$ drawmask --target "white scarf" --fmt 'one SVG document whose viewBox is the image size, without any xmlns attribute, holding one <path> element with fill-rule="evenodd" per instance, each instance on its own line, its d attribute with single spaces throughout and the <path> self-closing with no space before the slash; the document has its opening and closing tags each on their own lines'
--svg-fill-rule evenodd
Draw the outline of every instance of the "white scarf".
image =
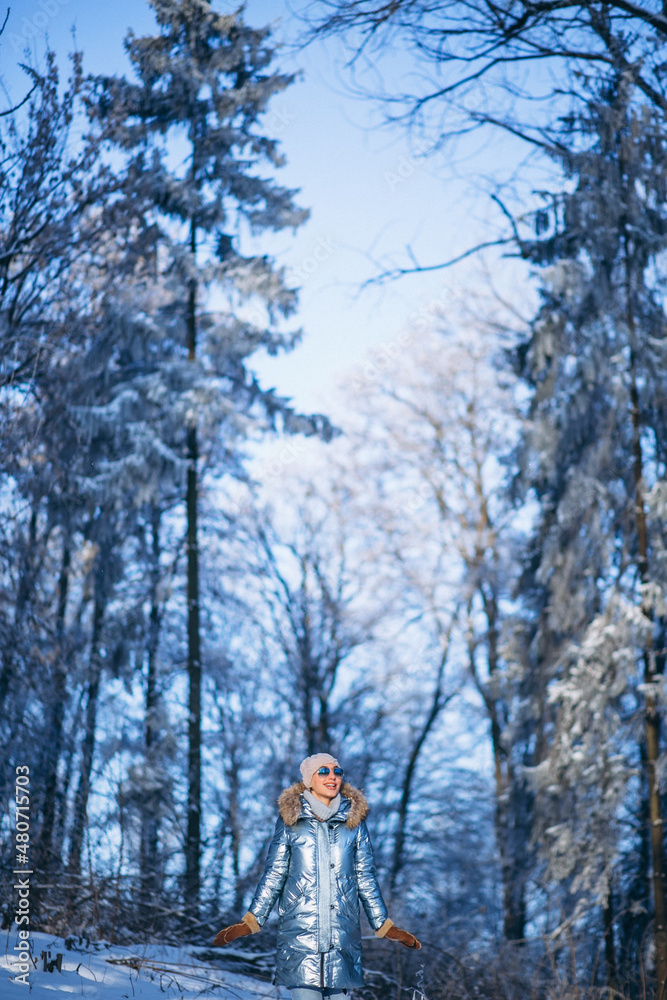
<svg viewBox="0 0 667 1000">
<path fill-rule="evenodd" d="M 330 805 L 327 806 L 315 797 L 310 790 L 306 789 L 302 793 L 304 797 L 310 805 L 317 818 L 322 821 L 326 821 L 333 817 L 339 810 L 341 803 L 341 796 L 339 792 L 331 801 Z"/>
</svg>

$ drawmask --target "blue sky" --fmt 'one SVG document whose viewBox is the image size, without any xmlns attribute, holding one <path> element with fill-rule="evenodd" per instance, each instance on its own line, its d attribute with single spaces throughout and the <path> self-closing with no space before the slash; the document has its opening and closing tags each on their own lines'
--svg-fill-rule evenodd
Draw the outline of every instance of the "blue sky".
<svg viewBox="0 0 667 1000">
<path fill-rule="evenodd" d="M 474 180 L 493 162 L 494 168 L 508 153 L 497 138 L 472 138 L 453 159 L 451 150 L 431 156 L 419 156 L 414 150 L 430 146 L 432 137 L 411 135 L 400 126 L 384 127 L 378 104 L 350 94 L 341 45 L 334 39 L 297 51 L 292 43 L 280 54 L 276 66 L 283 71 L 302 70 L 300 81 L 276 98 L 266 126 L 282 143 L 288 165 L 276 174 L 281 184 L 300 189 L 299 203 L 312 211 L 310 219 L 295 236 L 288 232 L 260 240 L 259 245 L 292 271 L 301 287 L 298 322 L 304 329 L 304 340 L 292 353 L 280 358 L 258 358 L 255 366 L 265 386 L 274 385 L 300 407 L 312 410 L 334 405 L 328 397 L 340 377 L 400 335 L 416 313 L 447 297 L 451 288 L 474 281 L 474 265 L 443 272 L 416 275 L 361 291 L 360 286 L 378 272 L 372 259 L 405 259 L 404 248 L 409 245 L 423 265 L 448 259 L 490 234 L 485 222 L 495 211 Z M 144 0 L 23 0 L 13 6 L 0 47 L 2 79 L 13 100 L 24 92 L 24 77 L 17 65 L 26 42 L 38 60 L 43 54 L 47 40 L 62 58 L 71 48 L 73 26 L 87 71 L 122 72 L 128 69 L 122 42 L 129 26 L 138 34 L 153 32 L 153 14 Z M 300 29 L 284 0 L 248 0 L 245 18 L 255 25 L 274 23 L 276 37 L 294 43 Z M 404 69 L 398 56 L 392 68 L 397 75 Z M 219 0 L 217 9 L 232 9 L 232 5 Z"/>
</svg>

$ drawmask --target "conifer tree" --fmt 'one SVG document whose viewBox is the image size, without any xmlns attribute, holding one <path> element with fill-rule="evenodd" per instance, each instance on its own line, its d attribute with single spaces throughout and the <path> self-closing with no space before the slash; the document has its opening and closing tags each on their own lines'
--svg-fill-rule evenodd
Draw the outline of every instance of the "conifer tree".
<svg viewBox="0 0 667 1000">
<path fill-rule="evenodd" d="M 261 175 L 262 164 L 274 169 L 283 163 L 275 141 L 261 134 L 261 117 L 271 97 L 288 86 L 293 78 L 269 70 L 274 55 L 267 30 L 246 26 L 241 13 L 218 14 L 208 0 L 150 0 L 159 26 L 156 35 L 139 38 L 130 33 L 125 41 L 136 79 L 96 78 L 91 86 L 90 111 L 107 141 L 127 154 L 108 208 L 135 219 L 138 242 L 160 248 L 157 265 L 170 292 L 162 308 L 165 338 L 170 340 L 178 370 L 180 400 L 174 415 L 182 420 L 181 443 L 187 462 L 186 496 L 187 552 L 188 789 L 185 890 L 189 901 L 196 903 L 200 893 L 202 676 L 200 622 L 198 500 L 203 442 L 207 442 L 206 458 L 220 460 L 233 469 L 238 464 L 234 445 L 249 418 L 258 417 L 273 423 L 279 414 L 287 429 L 310 431 L 324 427 L 321 422 L 298 418 L 274 394 L 261 390 L 245 365 L 248 357 L 261 346 L 271 353 L 293 345 L 296 336 L 276 331 L 276 323 L 295 309 L 295 296 L 267 256 L 242 254 L 244 236 L 301 225 L 308 214 L 294 205 L 293 193 Z M 266 323 L 254 324 L 243 319 L 243 302 L 254 297 L 266 314 Z M 210 307 L 213 290 L 226 304 L 215 311 Z"/>
<path fill-rule="evenodd" d="M 664 833 L 658 775 L 665 580 L 661 552 L 664 546 L 662 527 L 651 517 L 650 490 L 661 486 L 667 390 L 664 377 L 667 346 L 667 320 L 656 275 L 656 262 L 667 247 L 667 148 L 658 114 L 634 103 L 633 85 L 621 71 L 590 100 L 585 114 L 571 118 L 561 147 L 552 151 L 574 182 L 573 190 L 549 199 L 537 218 L 538 238 L 522 244 L 525 256 L 546 267 L 543 305 L 521 354 L 521 368 L 533 391 L 522 460 L 524 482 L 537 492 L 540 508 L 533 565 L 524 582 L 536 597 L 533 642 L 557 713 L 548 720 L 555 728 L 550 753 L 542 770 L 543 802 L 552 798 L 543 825 L 544 840 L 550 843 L 551 872 L 569 883 L 575 898 L 597 900 L 603 909 L 609 984 L 615 985 L 616 967 L 611 898 L 622 845 L 622 813 L 632 804 L 632 770 L 645 761 L 645 781 L 639 806 L 651 848 L 658 995 L 663 995 L 667 981 L 667 911 L 665 905 Z M 632 738 L 639 721 L 627 709 L 629 697 L 643 703 L 643 745 L 638 752 Z"/>
<path fill-rule="evenodd" d="M 92 274 L 101 239 L 97 213 L 88 211 L 97 198 L 94 166 L 98 152 L 95 141 L 78 142 L 76 124 L 80 120 L 83 79 L 80 53 L 73 54 L 69 78 L 63 87 L 54 53 L 48 51 L 43 69 L 32 71 L 33 87 L 26 105 L 0 118 L 0 338 L 2 345 L 0 368 L 1 402 L 0 473 L 8 511 L 15 513 L 4 522 L 9 531 L 4 570 L 9 599 L 3 612 L 0 678 L 0 705 L 15 704 L 12 711 L 3 710 L 2 733 L 4 754 L 12 760 L 15 746 L 26 745 L 27 718 L 18 707 L 36 696 L 44 723 L 41 740 L 34 740 L 35 764 L 43 778 L 35 805 L 35 862 L 43 871 L 58 863 L 59 851 L 55 844 L 61 799 L 58 777 L 66 731 L 74 641 L 65 615 L 71 588 L 73 550 L 86 513 L 76 480 L 85 465 L 68 405 L 75 401 L 89 332 L 88 320 L 97 306 Z M 23 505 L 30 511 L 27 521 L 20 512 Z"/>
</svg>

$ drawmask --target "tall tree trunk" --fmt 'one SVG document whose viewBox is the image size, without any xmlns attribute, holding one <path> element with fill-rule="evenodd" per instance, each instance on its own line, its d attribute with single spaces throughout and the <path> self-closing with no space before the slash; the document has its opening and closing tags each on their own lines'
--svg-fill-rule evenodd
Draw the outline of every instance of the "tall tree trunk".
<svg viewBox="0 0 667 1000">
<path fill-rule="evenodd" d="M 636 864 L 627 894 L 627 904 L 624 908 L 618 922 L 619 934 L 619 943 L 620 975 L 625 979 L 637 976 L 640 968 L 640 951 L 649 919 L 651 891 L 650 865 L 648 773 L 646 746 L 643 740 L 640 745 L 641 777 L 637 815 L 639 841 L 634 853 Z"/>
<path fill-rule="evenodd" d="M 187 514 L 187 550 L 188 656 L 187 665 L 189 685 L 188 713 L 188 787 L 185 888 L 187 904 L 196 920 L 200 893 L 201 790 L 201 673 L 198 524 L 198 449 L 197 426 L 194 420 L 187 429 L 187 442 L 188 462 L 186 508 Z M 188 306 L 188 357 L 190 362 L 195 362 L 197 341 L 196 308 L 197 283 L 194 277 L 190 283 Z M 190 245 L 193 267 L 196 253 L 196 224 L 191 224 Z"/>
<path fill-rule="evenodd" d="M 407 832 L 407 826 L 417 764 L 427 738 L 440 714 L 452 696 L 444 696 L 443 691 L 444 673 L 448 655 L 451 634 L 454 618 L 446 635 L 437 674 L 429 711 L 420 728 L 413 743 L 408 759 L 403 779 L 401 797 L 399 804 L 397 822 L 389 880 L 390 897 L 394 896 L 398 878 L 404 863 L 405 844 Z"/>
<path fill-rule="evenodd" d="M 645 730 L 648 787 L 650 834 L 653 877 L 657 990 L 657 1000 L 665 1000 L 667 996 L 667 906 L 665 889 L 664 836 L 661 798 L 656 773 L 656 767 L 660 752 L 660 726 L 658 677 L 653 643 L 650 639 L 644 652 Z M 643 489 L 643 461 L 641 437 L 641 424 L 638 392 L 636 382 L 634 357 L 631 357 L 631 401 L 633 436 L 633 462 L 635 497 L 635 511 L 638 549 L 638 566 L 642 584 L 647 583 L 649 578 L 648 536 Z"/>
<path fill-rule="evenodd" d="M 42 776 L 43 816 L 35 857 L 35 869 L 42 871 L 49 867 L 53 852 L 53 838 L 56 804 L 58 800 L 58 768 L 60 761 L 64 715 L 67 698 L 66 688 L 68 653 L 65 647 L 65 615 L 69 586 L 71 555 L 71 543 L 68 533 L 64 538 L 58 590 L 58 601 L 56 615 L 56 641 L 53 658 L 54 669 L 53 678 L 53 689 L 50 700 L 50 716 L 46 750 L 41 769 Z"/>
<path fill-rule="evenodd" d="M 604 945 L 606 969 L 607 986 L 610 992 L 618 990 L 618 974 L 614 938 L 613 915 L 613 893 L 610 885 L 603 908 Z"/>
<path fill-rule="evenodd" d="M 21 565 L 12 627 L 3 650 L 2 666 L 0 670 L 0 708 L 2 708 L 11 689 L 15 674 L 15 668 L 16 648 L 23 624 L 25 613 L 34 584 L 36 561 L 37 521 L 38 501 L 34 501 L 29 522 L 24 557 Z"/>
<path fill-rule="evenodd" d="M 81 860 L 95 746 L 98 700 L 102 669 L 102 663 L 100 655 L 100 642 L 106 605 L 106 588 L 102 580 L 104 570 L 100 565 L 96 572 L 96 580 L 89 662 L 89 677 L 87 691 L 85 726 L 79 780 L 75 797 L 73 822 L 70 840 L 68 863 L 68 871 L 78 873 L 81 867 Z M 101 551 L 97 556 L 98 561 L 103 558 Z"/>
<path fill-rule="evenodd" d="M 522 789 L 516 787 L 510 758 L 502 744 L 502 706 L 490 686 L 484 683 L 477 672 L 473 639 L 469 643 L 470 669 L 476 686 L 483 700 L 489 721 L 494 768 L 495 800 L 494 822 L 497 846 L 500 857 L 503 898 L 503 934 L 506 941 L 521 941 L 525 935 L 525 879 L 524 870 L 529 836 L 522 836 L 525 826 L 523 811 L 525 796 Z M 499 656 L 498 602 L 494 590 L 482 580 L 478 587 L 487 624 L 486 642 L 488 676 L 493 679 L 497 675 Z M 470 626 L 468 635 L 473 636 L 473 630 Z"/>
<path fill-rule="evenodd" d="M 529 851 L 530 839 L 530 819 L 533 805 L 524 779 L 517 781 L 515 775 L 511 774 L 508 783 L 508 802 L 503 815 L 504 856 L 502 860 L 503 868 L 503 932 L 505 940 L 517 942 L 523 941 L 525 937 L 526 911 L 526 883 L 530 857 Z"/>
<path fill-rule="evenodd" d="M 329 698 L 328 693 L 321 692 L 318 696 L 318 713 L 319 715 L 317 727 L 319 746 L 326 749 L 330 746 L 330 729 L 329 706 Z"/>
<path fill-rule="evenodd" d="M 233 906 L 234 912 L 240 912 L 243 905 L 244 886 L 241 879 L 240 862 L 240 854 L 242 834 L 240 816 L 241 789 L 239 776 L 240 768 L 236 747 L 234 747 L 231 756 L 231 766 L 228 772 L 229 790 L 229 822 L 231 838 L 231 847 L 232 867 L 234 878 L 234 902 Z"/>
<path fill-rule="evenodd" d="M 483 694 L 490 722 L 495 784 L 495 812 L 494 817 L 497 843 L 501 861 L 501 875 L 503 887 L 503 933 L 506 941 L 522 940 L 524 936 L 525 907 L 523 903 L 522 880 L 517 877 L 517 861 L 510 834 L 511 803 L 510 798 L 513 775 L 510 758 L 501 741 L 502 727 L 498 699 L 487 692 Z M 487 623 L 487 653 L 489 678 L 496 677 L 498 666 L 498 609 L 496 596 L 491 588 L 486 589 L 482 580 L 479 587 Z"/>
<path fill-rule="evenodd" d="M 315 659 L 308 611 L 306 609 L 300 622 L 302 634 L 295 628 L 294 632 L 298 659 L 298 665 L 295 670 L 300 690 L 301 709 L 302 721 L 308 755 L 331 751 L 330 742 L 327 697 L 324 687 L 325 681 Z"/>
<path fill-rule="evenodd" d="M 495 800 L 494 823 L 498 850 L 500 857 L 503 903 L 503 935 L 506 941 L 519 941 L 525 937 L 525 915 L 524 882 L 520 868 L 521 862 L 517 856 L 517 830 L 513 828 L 512 819 L 516 797 L 514 787 L 514 774 L 510 762 L 501 742 L 501 728 L 498 718 L 497 704 L 490 698 L 491 705 L 486 708 L 490 716 L 492 751 L 494 760 Z"/>
<path fill-rule="evenodd" d="M 304 727 L 307 752 L 308 756 L 328 750 L 328 741 L 322 742 L 322 733 L 320 725 L 320 717 L 315 705 L 318 701 L 317 690 L 318 679 L 310 664 L 310 654 L 308 650 L 305 657 L 301 651 L 298 674 L 301 687 L 302 719 Z"/>
<path fill-rule="evenodd" d="M 158 507 L 153 507 L 151 520 L 152 552 L 150 597 L 151 603 L 149 618 L 147 650 L 147 669 L 145 707 L 145 760 L 150 767 L 154 761 L 157 732 L 156 712 L 159 699 L 157 681 L 157 657 L 161 619 L 158 595 L 161 549 L 160 532 L 161 512 Z M 140 865 L 142 907 L 145 919 L 149 921 L 154 908 L 155 897 L 158 890 L 157 877 L 159 830 L 159 820 L 155 795 L 151 795 L 143 806 L 141 814 Z"/>
<path fill-rule="evenodd" d="M 61 755 L 62 763 L 62 776 L 60 781 L 57 785 L 55 819 L 52 841 L 53 852 L 63 859 L 65 853 L 64 846 L 67 834 L 67 827 L 69 819 L 68 806 L 70 791 L 75 781 L 75 769 L 77 753 L 76 736 L 82 728 L 84 692 L 80 691 L 72 718 L 71 725 L 64 735 Z"/>
</svg>

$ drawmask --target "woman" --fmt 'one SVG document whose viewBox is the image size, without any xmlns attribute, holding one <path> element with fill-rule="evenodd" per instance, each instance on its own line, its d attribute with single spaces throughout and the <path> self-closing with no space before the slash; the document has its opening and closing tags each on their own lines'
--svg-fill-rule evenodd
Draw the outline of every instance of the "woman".
<svg viewBox="0 0 667 1000">
<path fill-rule="evenodd" d="M 283 791 L 278 800 L 279 816 L 268 854 L 265 869 L 247 913 L 240 922 L 222 929 L 213 941 L 214 945 L 225 945 L 241 936 L 258 932 L 278 899 L 280 912 L 276 982 L 292 989 L 292 1000 L 317 1000 L 322 996 L 338 998 L 349 989 L 363 985 L 359 899 L 377 936 L 393 939 L 410 948 L 422 948 L 416 937 L 396 927 L 389 918 L 377 879 L 371 842 L 365 821 L 369 808 L 364 794 L 342 780 L 344 773 L 334 756 L 322 753 L 309 756 L 299 765 L 303 780 Z"/>
</svg>

